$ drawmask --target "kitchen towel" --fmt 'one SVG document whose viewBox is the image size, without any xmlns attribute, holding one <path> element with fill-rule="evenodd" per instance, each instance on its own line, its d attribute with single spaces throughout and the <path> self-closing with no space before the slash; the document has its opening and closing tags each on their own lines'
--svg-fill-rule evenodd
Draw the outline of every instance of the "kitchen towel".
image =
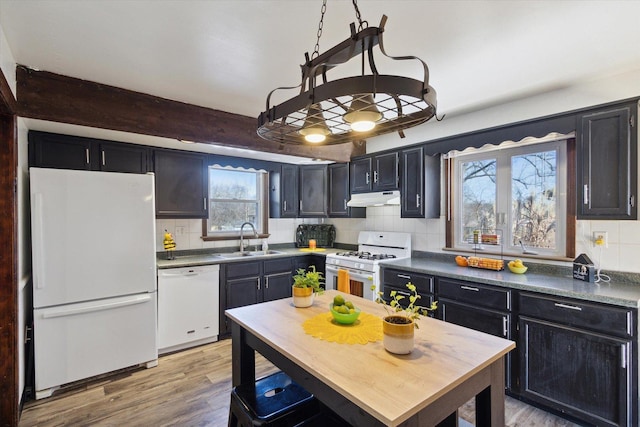
<svg viewBox="0 0 640 427">
<path fill-rule="evenodd" d="M 350 293 L 350 287 L 349 274 L 347 270 L 342 269 L 338 269 L 338 273 L 337 290 L 346 293 Z"/>
</svg>

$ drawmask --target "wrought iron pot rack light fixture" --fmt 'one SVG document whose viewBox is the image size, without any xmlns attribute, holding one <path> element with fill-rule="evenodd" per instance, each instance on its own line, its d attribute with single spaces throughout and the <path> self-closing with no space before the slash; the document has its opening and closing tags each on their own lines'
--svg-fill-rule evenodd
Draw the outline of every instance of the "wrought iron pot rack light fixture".
<svg viewBox="0 0 640 427">
<path fill-rule="evenodd" d="M 429 71 L 425 62 L 414 56 L 393 57 L 386 54 L 383 43 L 383 34 L 387 16 L 383 15 L 379 27 L 365 27 L 358 10 L 356 0 L 352 0 L 360 26 L 356 33 L 355 23 L 350 24 L 351 36 L 322 54 L 318 53 L 326 4 L 324 0 L 315 51 L 311 58 L 305 53 L 305 64 L 301 65 L 303 81 L 297 86 L 276 88 L 269 93 L 266 102 L 266 110 L 259 115 L 257 132 L 262 138 L 282 143 L 297 144 L 319 144 L 328 145 L 355 141 L 396 131 L 404 138 L 403 130 L 426 122 L 436 114 L 437 103 L 435 90 L 429 85 Z M 424 72 L 422 81 L 406 77 L 379 74 L 374 61 L 373 49 L 379 45 L 380 53 L 393 60 L 418 60 L 422 65 Z M 358 55 L 362 55 L 362 75 L 327 81 L 327 71 L 347 62 Z M 276 91 L 300 88 L 300 94 L 277 105 L 271 106 L 271 97 Z M 366 53 L 371 74 L 364 75 Z M 323 82 L 318 84 L 319 76 Z"/>
</svg>

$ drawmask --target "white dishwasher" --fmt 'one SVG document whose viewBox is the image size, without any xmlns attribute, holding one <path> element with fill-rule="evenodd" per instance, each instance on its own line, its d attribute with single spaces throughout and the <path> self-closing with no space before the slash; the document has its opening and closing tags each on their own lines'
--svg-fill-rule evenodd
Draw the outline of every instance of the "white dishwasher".
<svg viewBox="0 0 640 427">
<path fill-rule="evenodd" d="M 219 264 L 191 267 L 158 269 L 158 353 L 161 354 L 211 342 L 217 341 L 219 332 Z"/>
</svg>

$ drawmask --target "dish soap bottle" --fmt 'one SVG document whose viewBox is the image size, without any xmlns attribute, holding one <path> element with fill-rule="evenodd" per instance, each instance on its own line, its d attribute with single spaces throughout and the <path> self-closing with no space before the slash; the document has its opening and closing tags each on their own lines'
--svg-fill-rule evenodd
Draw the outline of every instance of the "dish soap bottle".
<svg viewBox="0 0 640 427">
<path fill-rule="evenodd" d="M 266 253 L 268 252 L 268 244 L 266 239 L 265 238 L 262 242 L 262 251 Z"/>
</svg>

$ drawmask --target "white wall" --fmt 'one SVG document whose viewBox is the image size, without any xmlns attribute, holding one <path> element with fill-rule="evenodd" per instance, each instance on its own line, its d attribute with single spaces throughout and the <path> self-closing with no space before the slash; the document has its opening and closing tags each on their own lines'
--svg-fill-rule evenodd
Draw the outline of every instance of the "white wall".
<svg viewBox="0 0 640 427">
<path fill-rule="evenodd" d="M 601 79 L 578 83 L 564 88 L 511 102 L 485 108 L 465 114 L 448 113 L 443 120 L 439 122 L 433 119 L 427 123 L 405 131 L 406 138 L 402 139 L 395 133 L 385 135 L 367 140 L 367 152 L 369 153 L 432 140 L 440 138 L 555 114 L 634 97 L 640 96 L 640 69 L 623 72 Z M 502 141 L 486 141 L 490 143 L 498 143 Z"/>
</svg>

